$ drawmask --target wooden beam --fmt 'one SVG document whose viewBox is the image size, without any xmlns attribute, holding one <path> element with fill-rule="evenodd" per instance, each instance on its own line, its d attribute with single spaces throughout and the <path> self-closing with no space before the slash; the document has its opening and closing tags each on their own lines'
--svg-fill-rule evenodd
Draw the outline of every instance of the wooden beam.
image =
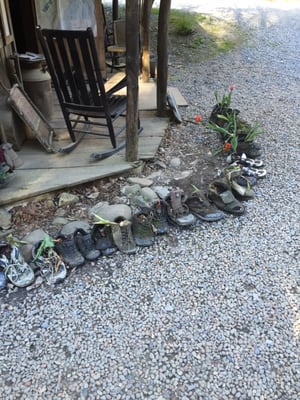
<svg viewBox="0 0 300 400">
<path fill-rule="evenodd" d="M 166 116 L 167 112 L 167 93 L 168 71 L 168 31 L 170 8 L 171 4 L 171 0 L 161 0 L 160 3 L 159 14 L 158 29 L 157 52 L 157 116 Z"/>
<path fill-rule="evenodd" d="M 139 51 L 139 6 L 140 0 L 128 0 L 126 3 L 126 73 L 128 82 L 127 91 L 127 103 L 126 126 L 126 161 L 132 162 L 137 160 L 138 154 L 138 80 L 140 64 Z"/>
<path fill-rule="evenodd" d="M 118 19 L 119 17 L 119 13 L 118 0 L 113 0 L 112 9 L 112 17 L 113 21 Z"/>
<path fill-rule="evenodd" d="M 142 36 L 143 40 L 142 45 L 142 78 L 143 82 L 149 81 L 150 73 L 150 23 L 151 11 L 154 0 L 143 0 L 142 21 Z"/>
<path fill-rule="evenodd" d="M 97 35 L 95 39 L 95 42 L 97 50 L 99 62 L 100 67 L 103 78 L 106 79 L 107 77 L 106 59 L 105 48 L 105 40 L 104 35 L 105 35 L 104 31 L 105 31 L 104 21 L 102 9 L 102 0 L 94 0 L 94 12 L 96 21 L 97 31 Z"/>
</svg>

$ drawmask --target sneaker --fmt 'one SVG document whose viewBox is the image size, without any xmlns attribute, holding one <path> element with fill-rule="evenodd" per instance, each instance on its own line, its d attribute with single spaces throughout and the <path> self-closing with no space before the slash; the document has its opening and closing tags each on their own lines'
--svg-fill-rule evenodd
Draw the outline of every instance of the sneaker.
<svg viewBox="0 0 300 400">
<path fill-rule="evenodd" d="M 154 233 L 159 235 L 162 234 L 166 234 L 169 230 L 169 226 L 167 218 L 167 207 L 166 203 L 162 200 L 158 200 L 153 206 L 151 210 L 152 222 Z"/>
<path fill-rule="evenodd" d="M 5 275 L 11 283 L 17 287 L 24 287 L 28 286 L 33 283 L 35 277 L 33 269 L 25 262 L 19 250 L 16 246 L 7 244 L 8 243 L 2 243 L 0 247 L 0 265 L 3 269 Z"/>
<path fill-rule="evenodd" d="M 116 220 L 117 224 L 111 226 L 113 238 L 115 244 L 119 250 L 125 253 L 132 254 L 136 252 L 136 244 L 133 238 L 132 229 L 132 222 L 127 220 L 120 220 L 122 221 Z"/>
<path fill-rule="evenodd" d="M 33 262 L 36 267 L 40 270 L 41 277 L 44 278 L 49 285 L 54 285 L 61 282 L 66 278 L 67 274 L 67 270 L 65 265 L 62 259 L 53 248 L 55 246 L 48 246 L 44 248 L 43 247 L 44 240 L 34 245 L 32 251 Z"/>
<path fill-rule="evenodd" d="M 150 214 L 141 212 L 139 212 L 133 216 L 132 225 L 132 232 L 135 243 L 139 246 L 149 246 L 153 245 L 154 241 L 154 234 L 152 226 L 152 220 Z"/>
<path fill-rule="evenodd" d="M 5 289 L 7 285 L 7 279 L 5 274 L 4 271 L 0 271 L 0 290 Z"/>
<path fill-rule="evenodd" d="M 76 247 L 73 235 L 66 237 L 68 236 L 62 235 L 60 235 L 56 238 L 55 249 L 59 255 L 63 258 L 67 265 L 71 268 L 79 267 L 85 263 L 85 259 L 83 256 Z"/>
<path fill-rule="evenodd" d="M 76 246 L 85 259 L 91 261 L 96 260 L 101 254 L 99 250 L 95 248 L 93 240 L 91 234 L 82 229 L 78 229 L 74 234 L 75 242 Z"/>
<path fill-rule="evenodd" d="M 94 242 L 95 248 L 99 250 L 103 256 L 108 256 L 114 253 L 117 249 L 114 243 L 113 237 L 112 234 L 111 225 L 98 224 L 94 224 L 92 231 L 92 238 Z"/>
</svg>

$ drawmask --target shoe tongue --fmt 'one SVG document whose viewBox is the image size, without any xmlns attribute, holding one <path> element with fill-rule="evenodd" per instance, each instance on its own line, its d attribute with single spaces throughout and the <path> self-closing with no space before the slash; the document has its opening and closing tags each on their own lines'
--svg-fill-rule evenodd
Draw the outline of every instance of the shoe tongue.
<svg viewBox="0 0 300 400">
<path fill-rule="evenodd" d="M 232 193 L 229 191 L 225 191 L 227 192 L 220 193 L 220 196 L 224 203 L 227 204 L 228 204 L 236 200 Z"/>
</svg>

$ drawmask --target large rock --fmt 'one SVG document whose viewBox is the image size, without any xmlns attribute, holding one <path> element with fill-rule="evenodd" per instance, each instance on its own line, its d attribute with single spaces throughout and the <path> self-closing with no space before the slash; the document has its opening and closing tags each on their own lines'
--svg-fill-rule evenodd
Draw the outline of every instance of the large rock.
<svg viewBox="0 0 300 400">
<path fill-rule="evenodd" d="M 112 204 L 114 205 L 105 204 L 102 202 L 89 209 L 89 214 L 91 215 L 96 214 L 102 218 L 112 222 L 120 218 L 127 220 L 131 220 L 132 216 L 132 212 L 130 207 L 128 205 L 124 204 Z"/>
<path fill-rule="evenodd" d="M 89 232 L 91 229 L 90 225 L 88 222 L 80 220 L 75 220 L 77 221 L 73 221 L 69 222 L 62 227 L 60 231 L 60 234 L 65 236 L 72 235 L 74 234 L 76 230 L 81 229 L 82 229 L 87 232 Z"/>
<path fill-rule="evenodd" d="M 20 247 L 20 251 L 24 258 L 25 262 L 30 262 L 32 258 L 32 251 L 33 247 L 36 243 L 40 242 L 44 239 L 47 234 L 43 229 L 37 229 L 27 234 L 22 238 L 22 242 L 26 242 L 27 243 L 21 245 Z"/>
</svg>

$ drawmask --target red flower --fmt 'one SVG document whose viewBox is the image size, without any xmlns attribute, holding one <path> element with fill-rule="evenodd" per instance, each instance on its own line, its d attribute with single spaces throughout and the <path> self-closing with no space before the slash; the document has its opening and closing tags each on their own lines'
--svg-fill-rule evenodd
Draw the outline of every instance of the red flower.
<svg viewBox="0 0 300 400">
<path fill-rule="evenodd" d="M 202 119 L 201 115 L 196 115 L 195 117 L 195 121 L 198 123 L 199 123 L 203 120 Z"/>
<path fill-rule="evenodd" d="M 232 92 L 235 88 L 236 87 L 232 84 L 230 87 L 230 91 Z"/>
<path fill-rule="evenodd" d="M 231 147 L 231 144 L 227 142 L 227 144 L 226 142 L 223 148 L 223 152 L 224 152 L 228 151 Z"/>
</svg>

